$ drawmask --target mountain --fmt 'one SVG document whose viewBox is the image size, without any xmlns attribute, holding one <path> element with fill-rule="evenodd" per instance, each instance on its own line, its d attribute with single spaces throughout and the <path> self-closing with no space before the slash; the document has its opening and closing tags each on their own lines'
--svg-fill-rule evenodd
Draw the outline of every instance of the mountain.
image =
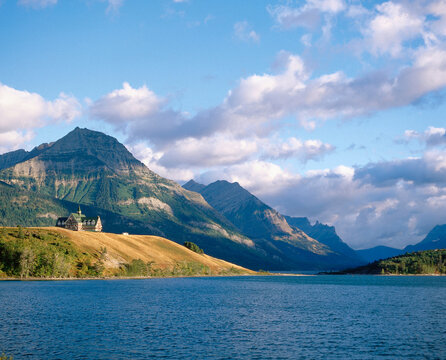
<svg viewBox="0 0 446 360">
<path fill-rule="evenodd" d="M 78 204 L 29 191 L 25 191 L 0 181 L 0 226 L 53 226 L 56 220 L 61 214 L 67 215 L 78 210 Z M 104 231 L 117 233 L 121 233 L 125 229 L 131 229 L 131 233 L 160 235 L 159 231 L 146 222 L 138 221 L 112 212 L 92 206 L 82 205 L 82 212 L 89 216 L 99 215 L 103 221 Z"/>
<path fill-rule="evenodd" d="M 28 152 L 22 149 L 10 152 L 0 155 L 0 170 L 3 169 L 7 168 L 16 164 L 24 160 L 25 158 L 28 154 Z"/>
<path fill-rule="evenodd" d="M 438 225 L 433 228 L 422 241 L 414 245 L 409 245 L 404 248 L 403 252 L 411 252 L 424 250 L 437 249 L 446 249 L 446 224 L 442 225 Z"/>
<path fill-rule="evenodd" d="M 192 179 L 185 184 L 184 183 L 183 188 L 188 189 L 186 190 L 193 191 L 199 193 L 207 186 L 200 184 L 196 182 Z"/>
<path fill-rule="evenodd" d="M 2 220 L 4 225 L 16 225 L 19 221 L 23 226 L 52 222 L 56 216 L 63 216 L 72 211 L 68 209 L 73 204 L 81 204 L 87 215 L 89 211 L 104 216 L 104 230 L 109 231 L 159 235 L 170 239 L 178 243 L 189 241 L 196 243 L 209 254 L 254 269 L 261 267 L 268 269 L 276 263 L 263 252 L 259 250 L 249 238 L 241 234 L 236 227 L 209 205 L 198 193 L 185 190 L 176 183 L 161 177 L 150 170 L 133 156 L 127 149 L 114 138 L 99 132 L 77 128 L 58 141 L 40 146 L 27 154 L 22 160 L 0 171 L 0 180 L 14 188 L 5 190 L 17 205 L 11 214 L 11 205 L 4 198 L 0 198 L 0 213 L 10 214 Z M 34 200 L 38 204 L 27 202 L 28 207 L 20 206 L 21 196 Z M 116 219 L 124 220 L 121 225 L 116 224 Z M 107 227 L 114 222 L 114 228 Z M 32 210 L 36 205 L 40 208 Z"/>
<path fill-rule="evenodd" d="M 404 251 L 403 250 L 385 246 L 377 246 L 372 248 L 360 250 L 356 250 L 359 256 L 360 256 L 366 261 L 370 263 L 375 261 L 392 257 L 400 255 L 404 253 Z"/>
<path fill-rule="evenodd" d="M 338 251 L 310 236 L 299 228 L 289 223 L 286 218 L 253 195 L 237 183 L 230 183 L 226 181 L 217 181 L 206 186 L 191 181 L 182 186 L 187 189 L 198 191 L 210 205 L 222 214 L 245 235 L 253 240 L 256 245 L 272 257 L 278 260 L 284 268 L 297 269 L 336 268 L 357 265 L 361 263 L 352 250 L 353 254 L 346 255 Z"/>
<path fill-rule="evenodd" d="M 361 257 L 337 235 L 335 227 L 323 224 L 317 221 L 313 226 L 306 217 L 295 217 L 285 216 L 285 218 L 289 224 L 302 230 L 311 237 L 328 246 L 333 251 L 343 255 L 349 258 L 351 263 L 361 264 L 363 261 Z"/>
<path fill-rule="evenodd" d="M 48 144 L 47 142 L 36 147 L 31 151 L 29 152 L 22 149 L 10 152 L 0 155 L 0 170 L 13 166 L 19 163 L 38 155 L 47 148 L 53 145 L 53 143 Z"/>
<path fill-rule="evenodd" d="M 422 241 L 414 245 L 408 245 L 402 250 L 385 246 L 377 246 L 372 248 L 361 250 L 357 250 L 357 253 L 365 260 L 369 262 L 373 262 L 381 259 L 385 259 L 407 253 L 410 253 L 418 251 L 440 249 L 446 249 L 446 224 L 442 225 L 438 225 L 433 228 Z"/>
</svg>

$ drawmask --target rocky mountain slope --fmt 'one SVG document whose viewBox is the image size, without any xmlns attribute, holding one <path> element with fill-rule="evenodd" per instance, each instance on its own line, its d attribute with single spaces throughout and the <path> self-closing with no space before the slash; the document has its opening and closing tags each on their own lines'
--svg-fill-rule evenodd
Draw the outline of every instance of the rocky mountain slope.
<svg viewBox="0 0 446 360">
<path fill-rule="evenodd" d="M 245 235 L 251 238 L 257 246 L 281 261 L 289 267 L 300 268 L 334 268 L 357 265 L 361 263 L 354 251 L 339 239 L 332 241 L 330 245 L 325 244 L 291 223 L 283 216 L 243 188 L 237 183 L 230 183 L 226 181 L 217 181 L 207 186 L 201 185 L 192 180 L 182 186 L 187 189 L 199 191 L 208 203 L 221 213 Z M 337 247 L 332 244 L 336 243 Z"/>
<path fill-rule="evenodd" d="M 349 258 L 352 263 L 360 264 L 363 263 L 363 259 L 349 246 L 340 238 L 336 232 L 335 227 L 323 224 L 317 221 L 313 226 L 306 217 L 295 217 L 285 216 L 285 218 L 290 225 L 299 228 L 311 237 L 328 246 L 333 251 L 341 254 Z"/>
<path fill-rule="evenodd" d="M 0 171 L 0 180 L 14 188 L 4 191 L 15 192 L 17 196 L 11 201 L 20 202 L 20 196 L 41 197 L 45 198 L 48 202 L 33 213 L 23 206 L 16 209 L 15 215 L 4 220 L 4 225 L 17 225 L 17 219 L 21 218 L 21 225 L 35 225 L 35 217 L 45 220 L 47 224 L 54 224 L 54 217 L 66 215 L 60 207 L 50 208 L 54 205 L 61 206 L 60 201 L 90 206 L 91 211 L 104 215 L 104 231 L 110 231 L 160 235 L 177 242 L 192 241 L 205 249 L 206 253 L 252 268 L 269 267 L 271 260 L 262 252 L 257 250 L 251 240 L 241 234 L 231 223 L 208 204 L 201 195 L 186 190 L 176 183 L 161 177 L 150 170 L 133 156 L 126 148 L 115 139 L 99 132 L 77 128 L 53 144 L 46 144 L 28 153 L 22 161 Z M 11 213 L 11 206 L 4 199 L 0 199 L 0 212 Z M 113 218 L 127 219 L 120 226 L 111 228 L 107 227 L 114 222 Z"/>
</svg>

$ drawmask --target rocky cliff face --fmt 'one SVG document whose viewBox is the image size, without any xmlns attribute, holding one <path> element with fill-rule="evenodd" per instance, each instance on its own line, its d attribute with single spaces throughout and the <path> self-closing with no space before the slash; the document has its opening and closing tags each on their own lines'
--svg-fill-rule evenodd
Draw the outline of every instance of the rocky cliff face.
<svg viewBox="0 0 446 360">
<path fill-rule="evenodd" d="M 343 255 L 350 259 L 350 263 L 353 265 L 359 265 L 364 262 L 362 258 L 340 238 L 336 232 L 335 227 L 316 222 L 313 226 L 306 217 L 296 217 L 284 216 L 289 224 L 300 229 L 313 238 L 326 245 L 333 251 Z"/>
<path fill-rule="evenodd" d="M 292 263 L 295 269 L 307 267 L 319 268 L 344 267 L 356 265 L 361 263 L 354 251 L 338 238 L 334 241 L 324 243 L 304 230 L 296 226 L 285 217 L 267 205 L 236 183 L 230 183 L 226 181 L 217 181 L 206 186 L 192 182 L 182 185 L 188 189 L 194 189 L 200 192 L 208 203 L 221 213 L 245 235 L 253 239 L 254 243 L 268 253 L 279 258 L 285 263 Z"/>
</svg>

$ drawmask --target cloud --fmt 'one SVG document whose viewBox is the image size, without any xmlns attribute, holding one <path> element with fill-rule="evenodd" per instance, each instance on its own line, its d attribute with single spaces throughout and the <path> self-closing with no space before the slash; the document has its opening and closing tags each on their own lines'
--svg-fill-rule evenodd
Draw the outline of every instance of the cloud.
<svg viewBox="0 0 446 360">
<path fill-rule="evenodd" d="M 446 36 L 446 3 L 442 0 L 438 1 L 434 1 L 429 4 L 428 8 L 428 12 L 433 15 L 435 20 L 432 21 L 430 25 L 430 29 L 435 33 L 442 36 Z"/>
<path fill-rule="evenodd" d="M 300 39 L 303 44 L 307 47 L 310 47 L 312 44 L 312 35 L 310 34 L 305 34 L 300 38 L 302 39 Z"/>
<path fill-rule="evenodd" d="M 283 29 L 290 29 L 300 27 L 314 30 L 320 25 L 322 13 L 333 15 L 345 10 L 347 6 L 343 0 L 307 0 L 303 6 L 299 7 L 291 7 L 287 5 L 269 6 L 267 9 L 270 14 L 274 19 L 279 27 Z"/>
<path fill-rule="evenodd" d="M 290 137 L 287 141 L 276 144 L 269 143 L 264 147 L 263 158 L 268 159 L 276 160 L 280 159 L 297 158 L 306 163 L 309 160 L 317 160 L 334 151 L 334 146 L 330 144 L 326 144 L 319 140 L 310 140 L 302 141 L 294 137 Z"/>
<path fill-rule="evenodd" d="M 220 169 L 212 170 L 203 173 L 196 177 L 197 181 L 206 184 L 223 179 L 232 182 L 238 182 L 254 193 L 263 195 L 276 189 L 290 186 L 300 179 L 300 176 L 284 170 L 278 165 L 273 163 L 259 160 L 253 160 Z"/>
<path fill-rule="evenodd" d="M 422 143 L 424 143 L 429 147 L 441 145 L 446 145 L 446 128 L 438 128 L 430 126 L 429 128 L 422 133 L 412 130 L 406 130 L 404 135 L 405 139 L 410 140 L 416 139 Z"/>
<path fill-rule="evenodd" d="M 27 131 L 23 132 L 12 130 L 13 131 L 0 132 L 0 154 L 10 151 L 19 149 L 23 145 L 30 141 L 34 136 L 33 131 Z"/>
<path fill-rule="evenodd" d="M 394 185 L 401 181 L 409 182 L 416 185 L 435 184 L 446 184 L 446 153 L 434 151 L 430 151 L 425 153 L 423 158 L 414 158 L 377 163 L 373 163 L 359 169 L 355 173 L 355 179 L 359 180 L 363 183 L 368 183 L 372 184 L 376 187 L 385 187 L 390 185 Z"/>
<path fill-rule="evenodd" d="M 360 18 L 367 15 L 370 15 L 371 12 L 366 8 L 360 4 L 358 5 L 351 5 L 349 6 L 346 14 L 348 17 L 355 18 Z"/>
<path fill-rule="evenodd" d="M 282 64 L 282 70 L 274 74 L 251 75 L 240 80 L 237 86 L 228 92 L 224 100 L 217 106 L 202 110 L 192 116 L 168 107 L 167 100 L 159 96 L 145 86 L 133 89 L 128 83 L 124 83 L 123 88 L 113 91 L 90 104 L 90 116 L 107 121 L 124 131 L 128 136 L 130 141 L 149 141 L 160 149 L 180 140 L 190 138 L 198 139 L 225 133 L 236 138 L 243 138 L 255 136 L 262 138 L 284 126 L 283 119 L 292 116 L 296 118 L 296 123 L 304 124 L 308 128 L 314 128 L 318 122 L 330 119 L 345 119 L 372 114 L 379 111 L 410 105 L 431 93 L 438 91 L 446 86 L 446 51 L 439 47 L 417 49 L 411 65 L 402 67 L 399 72 L 389 74 L 383 71 L 368 73 L 356 78 L 350 78 L 340 71 L 333 73 L 312 77 L 303 60 L 297 55 L 284 52 L 280 52 L 278 63 Z"/>
<path fill-rule="evenodd" d="M 428 94 L 440 90 L 446 86 L 446 50 L 436 48 L 424 48 L 417 51 L 412 65 L 403 67 L 396 75 L 391 75 L 384 72 L 369 73 L 356 78 L 349 78 L 342 72 L 326 74 L 312 79 L 301 58 L 297 55 L 282 53 L 284 61 L 284 70 L 276 75 L 253 75 L 240 81 L 239 85 L 229 93 L 224 103 L 228 113 L 231 113 L 233 119 L 239 117 L 245 119 L 245 123 L 265 123 L 288 116 L 293 115 L 301 122 L 314 126 L 311 120 L 323 120 L 341 118 L 346 119 L 354 117 L 372 114 L 378 111 L 404 106 L 411 104 Z"/>
<path fill-rule="evenodd" d="M 69 122 L 81 115 L 81 106 L 77 99 L 62 93 L 55 100 L 51 101 L 46 100 L 39 94 L 15 89 L 6 85 L 0 83 L 0 136 L 2 145 L 1 150 L 4 151 L 17 148 L 17 146 L 32 138 L 32 132 L 31 130 L 45 125 L 49 122 L 65 121 Z"/>
<path fill-rule="evenodd" d="M 236 139 L 224 136 L 214 136 L 200 139 L 190 138 L 183 139 L 176 142 L 166 150 L 160 158 L 159 163 L 166 167 L 194 167 L 198 168 L 203 167 L 210 167 L 231 164 L 239 163 L 247 160 L 258 151 L 258 146 L 256 141 L 251 139 Z"/>
<path fill-rule="evenodd" d="M 376 5 L 376 14 L 371 20 L 363 31 L 366 41 L 366 46 L 372 54 L 377 55 L 388 53 L 392 56 L 398 56 L 402 53 L 404 42 L 416 38 L 421 38 L 424 26 L 424 15 L 412 12 L 410 8 L 390 1 Z"/>
<path fill-rule="evenodd" d="M 159 97 L 145 86 L 143 86 L 137 89 L 132 87 L 126 82 L 124 81 L 122 89 L 115 90 L 94 102 L 90 107 L 90 112 L 92 116 L 100 118 L 112 124 L 119 125 L 124 121 L 143 119 L 151 116 L 159 112 L 161 107 L 165 101 Z"/>
<path fill-rule="evenodd" d="M 58 0 L 19 0 L 18 3 L 18 4 L 22 6 L 34 8 L 36 9 L 43 8 L 57 4 Z"/>
<path fill-rule="evenodd" d="M 60 121 L 71 121 L 81 114 L 81 106 L 77 99 L 62 93 L 54 101 L 47 101 L 40 94 L 15 89 L 0 83 L 0 132 L 5 132 L 20 129 L 32 129 L 43 125 L 47 120 Z"/>
<path fill-rule="evenodd" d="M 125 0 L 107 0 L 108 4 L 107 8 L 106 10 L 107 14 L 112 13 L 116 14 L 119 10 L 120 8 L 123 4 Z"/>
<path fill-rule="evenodd" d="M 22 6 L 28 7 L 36 9 L 40 9 L 55 5 L 58 3 L 58 0 L 18 0 L 18 4 Z M 108 5 L 107 4 L 106 13 L 109 14 L 116 14 L 125 1 L 126 0 L 98 0 L 102 2 L 106 1 Z"/>
<path fill-rule="evenodd" d="M 192 179 L 194 175 L 193 171 L 189 169 L 179 168 L 167 168 L 159 164 L 159 160 L 163 154 L 161 152 L 157 152 L 147 146 L 143 143 L 140 143 L 132 145 L 125 145 L 133 155 L 142 162 L 150 169 L 156 173 L 164 177 L 169 179 L 173 179 L 179 181 L 186 181 Z"/>
<path fill-rule="evenodd" d="M 158 165 L 165 167 L 167 169 L 191 168 L 196 170 L 200 170 L 204 168 L 213 168 L 226 165 L 232 165 L 250 161 L 259 156 L 263 160 L 271 159 L 276 160 L 293 158 L 305 163 L 310 160 L 319 160 L 328 154 L 334 151 L 334 146 L 324 143 L 319 140 L 309 140 L 303 141 L 294 137 L 290 138 L 285 141 L 272 141 L 268 139 L 253 138 L 239 139 L 223 134 L 199 139 L 191 138 L 182 139 L 175 142 L 169 146 L 158 152 L 156 160 Z"/>
<path fill-rule="evenodd" d="M 446 152 L 426 152 L 420 159 L 409 159 L 371 164 L 357 168 L 341 166 L 331 169 L 311 171 L 302 176 L 288 171 L 275 164 L 262 161 L 253 161 L 207 172 L 198 176 L 197 180 L 205 184 L 220 179 L 225 179 L 232 182 L 236 181 L 267 203 L 286 215 L 310 217 L 313 221 L 317 220 L 334 225 L 342 238 L 355 248 L 364 248 L 382 244 L 401 248 L 420 241 L 434 225 L 445 223 L 446 200 Z"/>
<path fill-rule="evenodd" d="M 261 42 L 260 41 L 260 36 L 253 30 L 251 28 L 247 21 L 242 21 L 234 24 L 234 34 L 237 39 L 247 42 L 250 41 L 257 43 Z"/>
</svg>

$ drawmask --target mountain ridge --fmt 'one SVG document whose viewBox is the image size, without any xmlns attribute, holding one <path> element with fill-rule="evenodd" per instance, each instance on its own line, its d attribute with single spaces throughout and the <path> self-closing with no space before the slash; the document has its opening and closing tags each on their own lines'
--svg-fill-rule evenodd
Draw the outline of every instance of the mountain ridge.
<svg viewBox="0 0 446 360">
<path fill-rule="evenodd" d="M 199 191 L 208 203 L 221 213 L 239 229 L 244 234 L 252 239 L 258 245 L 270 251 L 274 248 L 276 256 L 282 257 L 285 261 L 291 261 L 295 263 L 304 262 L 305 257 L 313 262 L 315 266 L 327 266 L 340 267 L 342 262 L 346 264 L 355 265 L 362 263 L 353 250 L 340 240 L 350 252 L 346 255 L 337 249 L 336 251 L 309 234 L 304 230 L 289 223 L 285 217 L 256 197 L 237 183 L 230 183 L 224 180 L 219 180 L 207 185 L 199 184 L 192 180 L 182 186 Z"/>
<path fill-rule="evenodd" d="M 0 171 L 0 181 L 15 187 L 17 192 L 27 192 L 92 207 L 101 211 L 106 211 L 140 223 L 147 223 L 145 235 L 150 227 L 157 230 L 158 234 L 180 243 L 187 241 L 195 242 L 208 253 L 214 256 L 249 267 L 263 266 L 268 268 L 271 262 L 263 253 L 257 251 L 251 240 L 239 233 L 237 229 L 203 199 L 201 195 L 185 190 L 178 184 L 154 173 L 138 160 L 121 144 L 114 138 L 96 131 L 77 128 L 49 146 L 44 146 L 36 151 L 32 157 Z M 9 205 L 3 202 L 0 207 L 0 211 Z M 127 227 L 123 226 L 122 231 L 128 231 Z"/>
<path fill-rule="evenodd" d="M 423 240 L 413 245 L 408 245 L 402 249 L 400 249 L 384 246 L 377 246 L 369 249 L 357 250 L 359 255 L 369 262 L 373 262 L 375 261 L 409 253 L 427 250 L 444 249 L 446 248 L 446 224 L 441 225 L 437 225 L 429 231 Z"/>
<path fill-rule="evenodd" d="M 310 236 L 314 238 L 324 244 L 328 246 L 334 251 L 339 252 L 351 259 L 352 262 L 360 264 L 362 260 L 358 253 L 342 240 L 336 232 L 336 227 L 323 224 L 318 221 L 312 226 L 309 219 L 305 217 L 298 217 L 284 216 L 290 225 L 295 226 L 299 228 Z"/>
</svg>

